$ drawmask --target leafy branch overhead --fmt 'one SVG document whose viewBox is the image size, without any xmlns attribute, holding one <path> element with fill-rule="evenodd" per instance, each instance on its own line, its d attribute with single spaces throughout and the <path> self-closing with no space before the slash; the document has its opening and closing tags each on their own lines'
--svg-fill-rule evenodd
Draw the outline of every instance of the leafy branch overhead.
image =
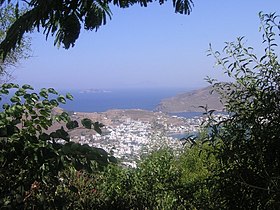
<svg viewBox="0 0 280 210">
<path fill-rule="evenodd" d="M 22 0 L 21 3 L 27 3 L 27 10 L 24 14 L 20 15 L 16 21 L 12 25 L 8 31 L 5 39 L 0 43 L 0 51 L 5 58 L 10 51 L 14 50 L 21 41 L 25 33 L 30 32 L 36 27 L 38 31 L 43 28 L 43 32 L 46 36 L 47 39 L 49 35 L 55 36 L 54 44 L 58 46 L 62 45 L 67 49 L 74 46 L 76 40 L 78 39 L 82 26 L 87 30 L 96 30 L 101 26 L 106 24 L 108 18 L 111 19 L 112 15 L 110 8 L 111 4 L 121 8 L 127 8 L 133 5 L 138 4 L 143 7 L 147 7 L 149 3 L 153 3 L 153 0 L 47 0 L 49 1 L 41 0 L 30 0 L 29 2 Z M 190 14 L 193 4 L 192 0 L 172 0 L 176 13 L 185 14 Z M 6 2 L 10 2 L 12 0 L 0 0 L 0 7 Z M 159 0 L 159 4 L 163 4 L 168 0 Z"/>
<path fill-rule="evenodd" d="M 30 38 L 27 36 L 23 36 L 21 40 L 21 44 L 16 46 L 11 52 L 7 54 L 5 60 L 2 59 L 2 55 L 0 55 L 0 77 L 1 83 L 6 81 L 10 79 L 11 77 L 11 71 L 10 67 L 16 67 L 19 62 L 23 59 L 30 57 Z M 7 31 L 17 18 L 16 12 L 18 15 L 19 14 L 23 14 L 25 8 L 15 11 L 16 6 L 11 3 L 6 5 L 4 6 L 6 7 L 0 7 L 0 42 L 2 42 L 6 36 L 7 32 Z"/>
</svg>

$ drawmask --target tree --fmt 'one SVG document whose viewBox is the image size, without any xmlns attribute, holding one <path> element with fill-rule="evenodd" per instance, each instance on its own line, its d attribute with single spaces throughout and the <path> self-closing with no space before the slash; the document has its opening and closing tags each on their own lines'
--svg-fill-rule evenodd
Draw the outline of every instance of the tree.
<svg viewBox="0 0 280 210">
<path fill-rule="evenodd" d="M 55 116 L 52 111 L 61 103 L 65 103 L 66 98 L 72 99 L 71 95 L 62 96 L 51 88 L 47 89 L 43 88 L 39 93 L 32 92 L 33 88 L 28 85 L 19 86 L 14 84 L 3 84 L 0 88 L 0 100 L 10 96 L 9 102 L 3 104 L 3 110 L 0 115 L 0 206 L 7 209 L 37 208 L 41 209 L 48 208 L 52 209 L 61 208 L 63 198 L 57 193 L 57 189 L 60 184 L 61 172 L 70 168 L 92 172 L 99 171 L 110 162 L 115 162 L 115 159 L 102 149 L 78 144 L 70 141 L 68 130 L 78 127 L 78 121 L 72 121 L 65 111 Z M 0 45 L 0 56 L 3 61 L 10 65 L 9 59 L 24 43 L 24 34 L 32 31 L 36 28 L 48 36 L 55 36 L 55 44 L 62 44 L 67 49 L 74 45 L 79 36 L 82 24 L 86 30 L 97 30 L 101 25 L 105 25 L 107 18 L 111 18 L 110 4 L 123 8 L 138 4 L 146 7 L 152 0 L 101 1 L 81 0 L 33 0 L 29 2 L 22 0 L 26 5 L 27 10 L 20 14 L 19 9 L 23 7 L 17 3 L 14 10 L 16 19 L 9 27 Z M 172 0 L 177 13 L 189 14 L 191 10 L 192 0 Z M 92 128 L 99 133 L 102 125 L 97 122 L 93 123 L 90 119 L 85 119 L 80 122 L 87 128 Z M 55 121 L 64 122 L 60 129 L 49 131 Z M 11 0 L 0 0 L 0 10 L 5 11 L 6 1 L 10 4 Z M 68 190 L 78 192 L 74 186 L 70 185 Z M 163 4 L 166 0 L 160 0 L 159 4 Z"/>
<path fill-rule="evenodd" d="M 206 151 L 206 145 L 202 145 L 199 141 L 198 144 L 190 148 L 186 147 L 184 151 L 180 154 L 174 154 L 173 149 L 163 148 L 152 152 L 138 162 L 137 168 L 126 168 L 118 166 L 111 166 L 107 167 L 105 173 L 101 174 L 95 182 L 95 193 L 91 193 L 91 200 L 95 202 L 95 206 L 91 209 L 215 209 L 211 195 L 211 191 L 207 190 L 207 178 L 210 177 L 210 169 L 216 166 L 216 162 L 213 156 L 209 157 Z M 88 191 L 87 184 L 80 188 L 81 193 Z M 202 146 L 205 150 L 201 153 Z M 220 209 L 219 206 L 215 208 Z"/>
<path fill-rule="evenodd" d="M 224 50 L 225 56 L 218 52 L 210 51 L 227 75 L 233 79 L 233 82 L 223 83 L 210 81 L 214 86 L 216 91 L 220 93 L 221 97 L 225 102 L 226 111 L 230 113 L 230 118 L 210 125 L 209 130 L 208 142 L 215 148 L 215 152 L 217 159 L 221 162 L 220 169 L 213 178 L 213 185 L 216 185 L 216 190 L 217 200 L 228 209 L 279 209 L 280 203 L 280 136 L 280 65 L 277 54 L 277 41 L 280 27 L 279 22 L 279 17 L 274 14 L 264 14 L 260 13 L 261 25 L 263 32 L 263 43 L 266 43 L 265 54 L 260 58 L 255 55 L 252 47 L 246 47 L 243 42 L 243 38 L 238 38 L 236 42 L 232 42 L 226 43 Z"/>
<path fill-rule="evenodd" d="M 22 39 L 21 44 L 16 46 L 16 47 L 12 52 L 8 53 L 5 60 L 4 61 L 1 55 L 0 58 L 0 75 L 2 82 L 4 82 L 10 79 L 10 71 L 9 71 L 11 67 L 15 67 L 18 63 L 21 60 L 29 57 L 30 47 L 30 38 L 29 38 L 25 36 Z M 5 7 L 0 7 L 0 41 L 3 41 L 10 26 L 15 22 L 16 18 L 15 6 L 13 4 L 9 4 Z M 24 11 L 20 11 L 21 14 Z"/>
<path fill-rule="evenodd" d="M 111 4 L 123 8 L 127 8 L 133 5 L 138 4 L 145 7 L 154 0 L 108 0 L 104 1 L 100 0 L 92 1 L 94 0 L 51 0 L 47 1 L 43 0 L 32 0 L 28 2 L 23 0 L 27 5 L 27 11 L 18 17 L 7 32 L 6 37 L 0 44 L 0 52 L 6 59 L 7 54 L 16 48 L 17 44 L 21 42 L 24 34 L 31 31 L 36 27 L 38 30 L 43 29 L 43 33 L 46 34 L 46 38 L 50 35 L 55 36 L 55 44 L 59 46 L 62 43 L 65 48 L 67 49 L 74 45 L 79 36 L 82 25 L 87 30 L 97 30 L 100 26 L 105 25 L 108 18 L 110 19 L 112 14 L 110 8 Z M 176 13 L 186 14 L 190 14 L 193 5 L 192 0 L 173 0 L 173 4 Z M 166 2 L 166 0 L 158 0 L 161 5 Z M 3 6 L 5 0 L 0 0 L 0 6 Z M 9 2 L 12 0 L 6 0 Z"/>
<path fill-rule="evenodd" d="M 116 160 L 102 149 L 79 144 L 70 141 L 70 136 L 68 131 L 77 128 L 80 124 L 76 121 L 72 121 L 66 112 L 59 113 L 54 110 L 60 103 L 66 103 L 66 99 L 73 99 L 69 93 L 65 96 L 61 95 L 52 88 L 47 89 L 43 88 L 39 93 L 32 92 L 33 88 L 29 85 L 20 86 L 11 83 L 0 86 L 0 99 L 3 103 L 3 110 L 0 115 L 0 206 L 4 208 L 15 209 L 26 207 L 43 209 L 43 207 L 53 208 L 61 206 L 61 197 L 57 196 L 57 187 L 60 183 L 60 173 L 72 167 L 76 170 L 82 170 L 94 173 L 100 170 L 109 163 Z M 85 128 L 93 129 L 97 132 L 101 132 L 102 124 L 97 122 L 93 123 L 90 119 L 84 119 L 80 121 Z M 59 122 L 60 128 L 56 129 L 50 129 L 56 122 Z M 71 186 L 65 186 L 71 190 L 76 191 L 76 189 Z M 6 97 L 10 101 L 3 101 Z"/>
</svg>

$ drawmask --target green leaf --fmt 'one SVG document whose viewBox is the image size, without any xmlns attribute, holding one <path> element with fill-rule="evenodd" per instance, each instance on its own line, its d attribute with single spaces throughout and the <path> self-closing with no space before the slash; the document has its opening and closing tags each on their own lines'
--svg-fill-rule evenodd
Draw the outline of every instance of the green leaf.
<svg viewBox="0 0 280 210">
<path fill-rule="evenodd" d="M 6 103 L 2 105 L 2 106 L 4 110 L 10 108 L 10 105 Z"/>
<path fill-rule="evenodd" d="M 84 119 L 82 119 L 81 122 L 84 127 L 90 129 L 92 128 L 92 121 L 90 119 L 86 118 Z"/>
<path fill-rule="evenodd" d="M 50 104 L 49 100 L 45 99 L 42 101 L 43 105 L 47 106 L 45 105 L 50 105 Z"/>
<path fill-rule="evenodd" d="M 50 135 L 50 137 L 55 139 L 59 138 L 57 132 L 51 132 Z"/>
<path fill-rule="evenodd" d="M 92 148 L 94 149 L 102 156 L 107 157 L 108 155 L 108 154 L 104 149 L 100 148 Z"/>
<path fill-rule="evenodd" d="M 9 93 L 10 92 L 6 89 L 1 89 L 0 92 L 0 94 L 3 94 L 8 95 Z"/>
<path fill-rule="evenodd" d="M 10 89 L 9 84 L 5 83 L 1 85 L 1 88 L 5 89 L 9 89 L 9 87 Z"/>
<path fill-rule="evenodd" d="M 53 99 L 51 100 L 50 101 L 51 105 L 55 107 L 56 107 L 60 104 L 56 101 L 58 100 Z"/>
<path fill-rule="evenodd" d="M 59 95 L 59 97 L 57 97 L 57 101 L 63 104 L 67 103 L 66 102 L 65 97 L 63 95 Z"/>
<path fill-rule="evenodd" d="M 42 116 L 46 117 L 50 116 L 51 112 L 47 110 L 44 109 L 39 111 Z"/>
<path fill-rule="evenodd" d="M 48 88 L 48 92 L 53 94 L 58 95 L 58 92 L 53 88 Z"/>
<path fill-rule="evenodd" d="M 56 130 L 57 138 L 59 138 L 63 139 L 67 141 L 70 141 L 70 134 L 69 136 L 68 132 L 65 131 L 63 127 L 59 128 L 61 129 Z"/>
<path fill-rule="evenodd" d="M 27 90 L 27 89 L 31 90 L 35 90 L 34 89 L 31 85 L 26 84 L 22 86 L 22 88 Z"/>
<path fill-rule="evenodd" d="M 38 103 L 34 106 L 38 109 L 41 109 L 45 106 L 41 103 Z"/>
<path fill-rule="evenodd" d="M 18 96 L 22 96 L 26 94 L 26 90 L 22 88 L 19 89 L 19 90 L 15 92 L 15 95 Z"/>
<path fill-rule="evenodd" d="M 72 100 L 73 100 L 73 96 L 69 93 L 67 93 L 66 96 L 67 99 Z"/>
<path fill-rule="evenodd" d="M 28 93 L 24 95 L 23 98 L 27 100 L 30 100 L 31 94 Z"/>
<path fill-rule="evenodd" d="M 91 151 L 91 147 L 87 144 L 83 144 L 82 146 L 81 144 L 77 150 L 83 154 L 86 154 Z"/>
<path fill-rule="evenodd" d="M 7 120 L 6 117 L 7 119 L 6 113 L 2 112 L 0 112 L 0 119 L 3 119 Z"/>
<path fill-rule="evenodd" d="M 30 98 L 33 102 L 37 102 L 39 99 L 39 97 L 37 93 L 32 93 L 30 96 Z"/>
<path fill-rule="evenodd" d="M 66 127 L 69 129 L 74 129 L 78 127 L 79 127 L 78 123 L 75 119 L 75 121 L 71 121 L 66 124 Z"/>
<path fill-rule="evenodd" d="M 110 162 L 113 163 L 117 163 L 118 162 L 117 158 L 113 157 L 115 156 L 110 156 L 109 159 Z"/>
<path fill-rule="evenodd" d="M 16 84 L 10 83 L 4 83 L 2 86 L 2 88 L 7 89 L 15 88 L 19 88 L 20 87 Z"/>
<path fill-rule="evenodd" d="M 45 98 L 46 100 L 48 97 L 48 92 L 46 88 L 42 88 L 40 92 L 39 91 L 39 95 Z"/>
<path fill-rule="evenodd" d="M 62 113 L 58 116 L 60 121 L 62 121 L 66 122 L 70 121 L 70 118 L 67 112 L 64 112 Z"/>
<path fill-rule="evenodd" d="M 16 96 L 14 96 L 9 100 L 13 103 L 16 103 L 21 101 L 20 97 L 19 97 L 15 95 Z"/>
<path fill-rule="evenodd" d="M 101 123 L 97 122 L 96 122 L 92 125 L 94 125 L 94 130 L 99 134 L 103 133 L 102 132 L 101 128 L 105 126 Z"/>
<path fill-rule="evenodd" d="M 49 137 L 51 136 L 45 133 L 43 133 L 39 136 L 39 140 L 40 139 L 44 141 L 46 141 L 52 139 Z"/>
</svg>

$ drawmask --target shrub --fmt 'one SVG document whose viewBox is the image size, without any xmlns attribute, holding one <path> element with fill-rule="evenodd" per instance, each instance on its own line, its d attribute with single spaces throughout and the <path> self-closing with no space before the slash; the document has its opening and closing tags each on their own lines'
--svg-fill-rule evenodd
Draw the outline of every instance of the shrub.
<svg viewBox="0 0 280 210">
<path fill-rule="evenodd" d="M 19 86 L 15 84 L 3 84 L 0 89 L 0 100 L 8 99 L 3 105 L 3 110 L 0 114 L 0 201 L 0 206 L 11 209 L 24 208 L 54 208 L 59 206 L 60 199 L 56 196 L 57 186 L 60 185 L 60 172 L 67 169 L 71 166 L 78 170 L 85 170 L 92 172 L 100 170 L 102 166 L 106 166 L 111 159 L 107 152 L 101 149 L 78 144 L 70 141 L 70 137 L 67 131 L 70 129 L 74 129 L 79 126 L 77 121 L 72 121 L 66 112 L 54 113 L 54 108 L 72 98 L 70 94 L 64 96 L 59 94 L 52 88 L 47 89 L 43 88 L 39 93 L 32 92 L 33 88 L 28 85 Z M 102 125 L 98 123 L 92 123 L 88 118 L 81 121 L 85 127 L 90 128 L 92 127 L 99 132 Z M 59 129 L 51 131 L 49 129 L 56 121 L 62 123 Z"/>
<path fill-rule="evenodd" d="M 280 203 L 280 194 L 279 190 L 280 184 L 280 139 L 279 139 L 280 127 L 280 65 L 278 61 L 277 50 L 277 40 L 279 32 L 278 17 L 274 14 L 260 14 L 263 32 L 263 41 L 267 46 L 265 49 L 265 55 L 259 59 L 253 52 L 253 47 L 244 47 L 243 38 L 238 38 L 237 42 L 229 42 L 224 49 L 225 57 L 218 52 L 211 51 L 214 56 L 217 60 L 218 65 L 222 66 L 226 74 L 233 79 L 233 82 L 225 83 L 214 82 L 214 86 L 216 91 L 220 93 L 222 98 L 225 102 L 226 110 L 231 114 L 230 118 L 219 123 L 210 125 L 211 132 L 208 138 L 208 142 L 215 146 L 215 151 L 217 155 L 217 159 L 221 162 L 221 168 L 213 179 L 213 184 L 217 184 L 216 192 L 219 202 L 223 203 L 229 209 L 279 209 Z"/>
<path fill-rule="evenodd" d="M 208 189 L 207 180 L 210 176 L 210 170 L 216 163 L 213 156 L 209 158 L 205 150 L 205 146 L 199 144 L 187 149 L 179 155 L 174 155 L 174 151 L 165 148 L 152 152 L 138 163 L 137 168 L 125 168 L 118 166 L 109 166 L 106 170 L 98 179 L 96 189 L 98 193 L 94 199 L 98 201 L 98 209 L 196 209 L 209 207 L 213 206 L 211 191 Z M 201 154 L 201 148 L 203 152 Z"/>
</svg>

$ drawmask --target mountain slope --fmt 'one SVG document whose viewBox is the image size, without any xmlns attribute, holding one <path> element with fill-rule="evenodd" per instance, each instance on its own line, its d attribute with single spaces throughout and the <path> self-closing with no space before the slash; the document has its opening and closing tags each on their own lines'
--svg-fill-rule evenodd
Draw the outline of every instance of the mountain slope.
<svg viewBox="0 0 280 210">
<path fill-rule="evenodd" d="M 213 92 L 211 95 L 210 92 L 212 90 L 212 86 L 207 87 L 189 92 L 183 93 L 170 98 L 163 99 L 160 103 L 156 108 L 156 111 L 160 111 L 169 113 L 184 112 L 200 112 L 204 111 L 203 109 L 198 106 L 206 106 L 207 104 L 208 109 L 214 109 L 218 111 L 222 111 L 223 110 L 223 106 L 221 102 L 220 101 L 218 93 Z"/>
</svg>

